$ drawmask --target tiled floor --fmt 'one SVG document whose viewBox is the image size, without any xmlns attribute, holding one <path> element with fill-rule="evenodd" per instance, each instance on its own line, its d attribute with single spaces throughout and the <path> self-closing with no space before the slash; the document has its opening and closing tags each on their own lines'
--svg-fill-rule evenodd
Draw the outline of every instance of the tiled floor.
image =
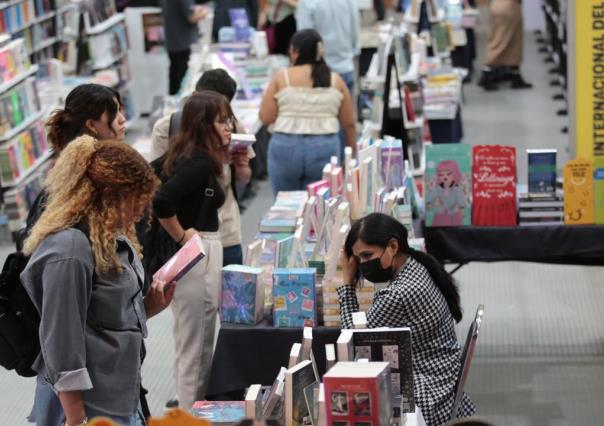
<svg viewBox="0 0 604 426">
<path fill-rule="evenodd" d="M 459 283 L 466 317 L 459 327 L 459 335 L 465 339 L 468 323 L 478 303 L 485 303 L 485 317 L 467 390 L 477 404 L 480 414 L 497 425 L 538 426 L 602 425 L 602 402 L 604 398 L 604 316 L 600 301 L 604 300 L 604 268 L 592 267 L 548 265 L 516 262 L 488 263 L 474 263 L 464 267 L 455 275 Z M 546 84 L 550 79 L 546 67 L 538 56 L 533 34 L 526 34 L 524 76 L 536 85 L 533 90 L 516 92 L 507 89 L 494 93 L 485 93 L 473 84 L 465 86 L 466 105 L 463 110 L 465 141 L 469 143 L 511 144 L 517 147 L 520 154 L 527 147 L 553 147 L 559 150 L 559 168 L 566 159 L 567 137 L 558 131 L 566 123 L 554 113 L 563 106 L 550 100 L 553 90 Z M 171 332 L 171 313 L 167 311 L 149 322 L 148 355 L 144 368 L 144 381 L 150 392 L 150 403 L 154 413 L 160 413 L 164 402 L 174 395 L 172 372 L 173 352 Z M 33 397 L 33 382 L 0 370 L 0 425 L 23 425 Z M 257 228 L 259 218 L 271 203 L 272 195 L 267 184 L 263 182 L 257 197 L 244 214 L 242 229 L 245 241 L 249 241 Z M 520 182 L 526 182 L 526 164 L 521 160 L 518 165 Z"/>
</svg>

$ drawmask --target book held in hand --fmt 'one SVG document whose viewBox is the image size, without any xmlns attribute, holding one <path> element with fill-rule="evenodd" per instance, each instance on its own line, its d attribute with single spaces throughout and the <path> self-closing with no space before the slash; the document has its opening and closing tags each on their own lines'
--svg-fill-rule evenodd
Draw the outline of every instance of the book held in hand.
<svg viewBox="0 0 604 426">
<path fill-rule="evenodd" d="M 245 134 L 235 133 L 231 135 L 231 141 L 229 145 L 229 150 L 231 153 L 246 150 L 253 145 L 256 141 L 255 135 L 249 134 Z"/>
<path fill-rule="evenodd" d="M 154 280 L 159 280 L 165 283 L 177 282 L 199 262 L 204 258 L 206 254 L 204 249 L 202 240 L 199 234 L 195 234 L 188 242 L 182 246 L 176 254 L 153 275 Z"/>
</svg>

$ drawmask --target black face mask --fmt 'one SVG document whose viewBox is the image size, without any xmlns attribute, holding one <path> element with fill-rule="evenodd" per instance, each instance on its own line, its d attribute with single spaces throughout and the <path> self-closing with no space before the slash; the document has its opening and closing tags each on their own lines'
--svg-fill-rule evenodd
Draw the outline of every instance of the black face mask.
<svg viewBox="0 0 604 426">
<path fill-rule="evenodd" d="M 381 258 L 385 252 L 385 249 L 383 254 L 378 258 L 363 262 L 359 264 L 359 269 L 360 273 L 364 278 L 373 283 L 382 283 L 387 282 L 391 280 L 393 276 L 393 270 L 392 265 L 384 269 L 381 264 Z"/>
</svg>

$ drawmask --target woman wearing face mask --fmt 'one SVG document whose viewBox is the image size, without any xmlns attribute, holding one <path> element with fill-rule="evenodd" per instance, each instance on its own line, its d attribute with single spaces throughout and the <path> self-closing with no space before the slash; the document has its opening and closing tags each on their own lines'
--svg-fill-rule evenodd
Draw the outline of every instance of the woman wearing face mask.
<svg viewBox="0 0 604 426">
<path fill-rule="evenodd" d="M 200 234 L 204 242 L 205 258 L 178 282 L 172 306 L 174 321 L 176 387 L 180 408 L 189 409 L 195 401 L 204 399 L 210 372 L 218 306 L 223 252 L 218 229 L 219 224 L 218 210 L 225 201 L 226 188 L 220 184 L 224 172 L 223 164 L 228 163 L 228 148 L 235 117 L 225 96 L 212 91 L 200 91 L 192 95 L 184 105 L 180 130 L 170 142 L 167 153 L 152 163 L 163 183 L 155 195 L 153 207 L 160 224 L 177 243 L 184 244 L 196 234 Z"/>
<path fill-rule="evenodd" d="M 432 256 L 412 249 L 408 246 L 406 228 L 391 216 L 375 213 L 367 216 L 355 223 L 346 239 L 342 264 L 344 275 L 344 285 L 338 289 L 342 323 L 345 328 L 352 328 L 352 313 L 359 310 L 356 294 L 356 286 L 360 276 L 374 283 L 388 282 L 387 287 L 376 292 L 372 306 L 367 313 L 368 328 L 387 327 L 410 327 L 412 334 L 412 350 L 415 397 L 428 426 L 439 426 L 448 421 L 454 401 L 455 384 L 461 365 L 461 347 L 455 335 L 454 322 L 459 322 L 462 317 L 459 294 L 453 279 Z M 459 417 L 469 416 L 475 413 L 475 406 L 465 393 L 459 409 Z"/>
</svg>

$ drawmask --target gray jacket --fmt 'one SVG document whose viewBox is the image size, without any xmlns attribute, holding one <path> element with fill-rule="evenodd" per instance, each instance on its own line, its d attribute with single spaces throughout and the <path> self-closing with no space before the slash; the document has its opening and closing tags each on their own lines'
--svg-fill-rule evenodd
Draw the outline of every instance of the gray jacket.
<svg viewBox="0 0 604 426">
<path fill-rule="evenodd" d="M 140 260 L 128 239 L 124 237 L 118 237 L 117 251 L 123 268 L 122 273 L 114 272 L 100 276 L 94 272 L 94 258 L 88 238 L 82 231 L 70 228 L 47 237 L 34 252 L 26 268 L 21 275 L 21 280 L 41 316 L 40 335 L 41 353 L 33 364 L 33 369 L 58 392 L 78 390 L 83 391 L 84 405 L 111 415 L 127 416 L 135 413 L 139 402 L 141 358 L 143 339 L 147 335 L 146 318 L 143 301 L 142 288 L 144 273 Z"/>
</svg>

